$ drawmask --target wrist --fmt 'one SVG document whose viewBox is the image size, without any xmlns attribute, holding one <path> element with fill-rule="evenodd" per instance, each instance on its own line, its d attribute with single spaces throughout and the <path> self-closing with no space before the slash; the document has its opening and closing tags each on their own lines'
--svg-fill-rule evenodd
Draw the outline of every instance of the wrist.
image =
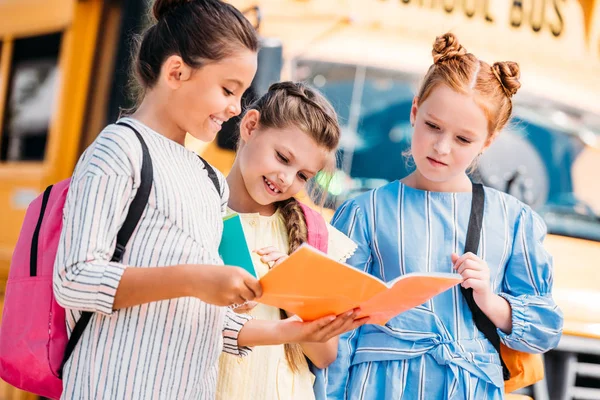
<svg viewBox="0 0 600 400">
<path fill-rule="evenodd" d="M 288 319 L 278 320 L 274 330 L 274 334 L 278 344 L 293 343 L 299 342 L 298 337 L 298 326 L 295 327 L 296 323 Z"/>
<path fill-rule="evenodd" d="M 495 302 L 499 296 L 494 293 L 491 290 L 484 293 L 473 293 L 474 299 L 476 303 L 482 311 L 486 314 L 492 309 Z"/>
<path fill-rule="evenodd" d="M 197 275 L 201 272 L 197 266 L 191 265 L 181 265 L 181 272 L 179 282 L 179 284 L 182 290 L 182 297 L 197 297 L 198 293 L 202 292 L 201 288 L 198 287 L 199 283 L 201 285 L 204 279 L 199 279 Z"/>
</svg>

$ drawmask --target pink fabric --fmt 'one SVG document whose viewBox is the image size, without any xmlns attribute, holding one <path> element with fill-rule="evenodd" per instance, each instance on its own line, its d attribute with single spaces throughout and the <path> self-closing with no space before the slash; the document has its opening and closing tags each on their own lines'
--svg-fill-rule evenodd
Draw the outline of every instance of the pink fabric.
<svg viewBox="0 0 600 400">
<path fill-rule="evenodd" d="M 328 249 L 328 232 L 325 220 L 321 215 L 321 214 L 304 204 L 299 202 L 304 214 L 307 226 L 308 236 L 307 243 L 324 253 L 327 253 Z"/>
<path fill-rule="evenodd" d="M 10 384 L 24 390 L 52 399 L 58 399 L 62 392 L 62 381 L 57 377 L 68 339 L 66 329 L 65 310 L 55 301 L 52 284 L 54 263 L 62 226 L 63 209 L 69 186 L 70 178 L 54 185 L 51 191 L 40 230 L 38 245 L 37 276 L 30 277 L 30 257 L 32 238 L 38 221 L 42 203 L 42 195 L 35 199 L 28 208 L 18 241 L 13 254 L 7 283 L 2 321 L 0 328 L 0 377 Z"/>
</svg>

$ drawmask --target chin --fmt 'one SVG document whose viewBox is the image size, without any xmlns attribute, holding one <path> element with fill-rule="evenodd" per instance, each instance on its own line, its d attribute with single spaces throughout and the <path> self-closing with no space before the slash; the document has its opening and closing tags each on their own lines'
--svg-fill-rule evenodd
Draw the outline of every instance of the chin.
<svg viewBox="0 0 600 400">
<path fill-rule="evenodd" d="M 192 131 L 188 130 L 188 133 L 196 139 L 205 142 L 212 142 L 216 137 L 218 133 L 219 132 L 213 132 L 209 130 L 205 129 L 205 130 Z"/>
<path fill-rule="evenodd" d="M 258 193 L 256 192 L 248 191 L 250 197 L 256 204 L 260 206 L 264 206 L 272 204 L 274 200 L 269 198 L 267 194 L 259 192 Z"/>
</svg>

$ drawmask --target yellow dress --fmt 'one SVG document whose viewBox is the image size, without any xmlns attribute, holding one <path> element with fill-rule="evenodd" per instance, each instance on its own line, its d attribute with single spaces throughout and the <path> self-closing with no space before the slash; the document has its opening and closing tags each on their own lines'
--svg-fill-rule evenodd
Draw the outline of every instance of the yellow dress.
<svg viewBox="0 0 600 400">
<path fill-rule="evenodd" d="M 314 377 L 305 361 L 298 372 L 293 374 L 286 360 L 283 345 L 255 347 L 248 356 L 241 358 L 222 353 L 220 360 L 219 375 L 216 400 L 309 400 L 314 399 L 313 388 Z M 241 220 L 250 250 L 273 246 L 285 253 L 289 247 L 285 225 L 281 214 L 277 212 L 271 216 L 262 216 L 258 214 L 240 214 Z M 328 224 L 328 255 L 341 261 L 346 260 L 355 252 L 356 244 L 343 234 Z M 280 313 L 278 308 L 259 304 L 250 313 L 254 318 L 264 320 L 280 320 Z M 258 254 L 252 253 L 255 269 L 260 277 L 268 272 L 270 266 L 260 261 Z"/>
</svg>

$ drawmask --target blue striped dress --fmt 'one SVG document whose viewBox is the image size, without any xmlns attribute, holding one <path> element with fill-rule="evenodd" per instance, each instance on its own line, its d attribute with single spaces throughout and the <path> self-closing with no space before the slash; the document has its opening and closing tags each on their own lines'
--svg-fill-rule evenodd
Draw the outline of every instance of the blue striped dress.
<svg viewBox="0 0 600 400">
<path fill-rule="evenodd" d="M 476 327 L 466 302 L 458 286 L 425 303 L 394 318 L 384 326 L 368 325 L 342 335 L 339 345 L 338 358 L 327 370 L 328 399 L 387 399 L 500 399 L 504 397 L 502 374 L 498 355 L 491 344 Z M 385 281 L 390 281 L 405 273 L 426 271 L 452 272 L 451 253 L 463 254 L 472 198 L 472 193 L 444 193 L 416 190 L 397 181 L 343 203 L 334 216 L 331 224 L 348 235 L 359 247 L 348 263 Z M 556 346 L 562 331 L 562 314 L 552 299 L 552 261 L 542 244 L 546 231 L 545 225 L 539 216 L 528 207 L 511 196 L 485 187 L 486 200 L 482 232 L 478 255 L 485 260 L 491 270 L 491 285 L 494 290 L 511 304 L 513 329 L 509 336 L 498 330 L 502 342 L 513 349 L 535 353 L 544 352 Z"/>
<path fill-rule="evenodd" d="M 128 208 L 140 184 L 142 153 L 140 142 L 129 128 L 117 125 L 107 126 L 81 157 L 74 172 L 64 210 L 63 227 L 55 264 L 54 289 L 57 301 L 67 309 L 67 327 L 69 334 L 83 311 L 93 311 L 94 315 L 69 361 L 65 365 L 62 398 L 82 400 L 111 399 L 215 399 L 219 356 L 222 351 L 236 355 L 246 355 L 250 349 L 237 345 L 238 332 L 249 317 L 188 297 L 150 303 L 113 311 L 114 297 L 122 275 L 127 267 L 154 268 L 183 264 L 222 264 L 218 251 L 222 230 L 222 220 L 229 192 L 224 176 L 218 172 L 222 193 L 218 193 L 197 155 L 133 119 L 125 118 L 126 122 L 135 126 L 146 142 L 153 162 L 154 176 L 149 201 L 125 251 L 122 263 L 111 262 L 117 234 L 125 219 Z"/>
</svg>

